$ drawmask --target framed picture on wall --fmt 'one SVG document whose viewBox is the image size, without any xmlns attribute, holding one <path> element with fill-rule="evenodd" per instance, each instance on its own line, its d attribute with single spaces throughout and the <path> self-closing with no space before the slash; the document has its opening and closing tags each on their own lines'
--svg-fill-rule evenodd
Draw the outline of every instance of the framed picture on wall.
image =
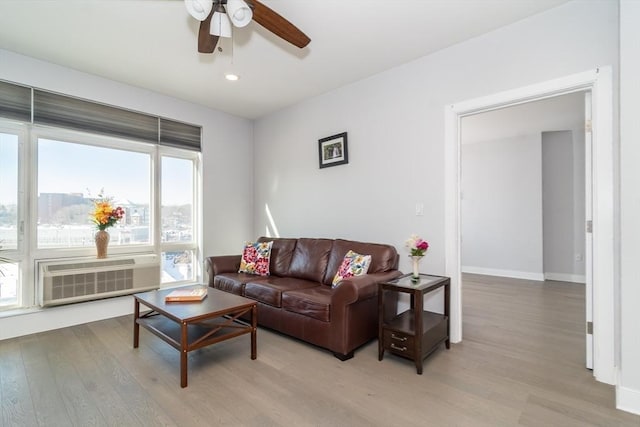
<svg viewBox="0 0 640 427">
<path fill-rule="evenodd" d="M 322 168 L 346 164 L 348 163 L 348 156 L 347 133 L 343 132 L 335 135 L 323 138 L 319 140 L 319 167 Z"/>
</svg>

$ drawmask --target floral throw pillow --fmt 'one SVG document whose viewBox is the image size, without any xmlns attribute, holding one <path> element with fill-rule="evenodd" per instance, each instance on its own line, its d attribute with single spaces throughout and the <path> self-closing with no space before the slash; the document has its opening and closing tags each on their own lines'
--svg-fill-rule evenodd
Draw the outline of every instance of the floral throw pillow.
<svg viewBox="0 0 640 427">
<path fill-rule="evenodd" d="M 371 255 L 362 255 L 350 250 L 349 250 L 345 256 L 332 282 L 332 287 L 336 287 L 339 282 L 347 278 L 366 274 L 369 268 L 371 261 Z"/>
<path fill-rule="evenodd" d="M 262 276 L 266 276 L 270 275 L 269 267 L 271 250 L 273 242 L 269 241 L 270 242 L 247 242 L 244 247 L 241 259 L 240 267 L 238 272 L 258 275 Z"/>
</svg>

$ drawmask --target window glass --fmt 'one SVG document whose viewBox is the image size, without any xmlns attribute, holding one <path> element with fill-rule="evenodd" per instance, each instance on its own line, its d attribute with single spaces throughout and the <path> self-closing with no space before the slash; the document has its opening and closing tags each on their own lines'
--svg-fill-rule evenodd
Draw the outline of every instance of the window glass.
<svg viewBox="0 0 640 427">
<path fill-rule="evenodd" d="M 0 133 L 0 250 L 17 249 L 18 235 L 18 136 L 10 134 Z"/>
<path fill-rule="evenodd" d="M 94 246 L 94 235 L 96 228 L 89 215 L 93 212 L 93 201 L 101 194 L 111 199 L 113 207 L 122 207 L 125 212 L 124 217 L 108 230 L 111 236 L 109 245 L 147 244 L 151 242 L 151 212 L 150 208 L 151 154 L 39 138 L 37 145 L 38 162 L 37 181 L 38 188 L 37 209 L 37 243 L 39 248 Z"/>
<path fill-rule="evenodd" d="M 161 283 L 166 284 L 193 281 L 196 275 L 194 250 L 196 246 L 194 235 L 194 223 L 195 161 L 191 158 L 183 158 L 161 155 L 161 181 L 160 185 L 161 203 L 161 240 L 163 269 Z"/>
<path fill-rule="evenodd" d="M 190 242 L 194 241 L 193 232 L 194 181 L 194 164 L 192 160 L 163 156 L 162 161 L 161 197 L 162 203 L 161 219 L 162 225 L 161 236 L 161 242 Z"/>
<path fill-rule="evenodd" d="M 0 309 L 9 306 L 14 306 L 18 304 L 19 290 L 19 265 L 16 263 L 0 261 Z"/>
<path fill-rule="evenodd" d="M 190 281 L 194 279 L 194 258 L 193 251 L 186 250 L 184 251 L 171 251 L 162 253 L 162 276 L 161 281 L 163 284 L 175 282 Z"/>
</svg>

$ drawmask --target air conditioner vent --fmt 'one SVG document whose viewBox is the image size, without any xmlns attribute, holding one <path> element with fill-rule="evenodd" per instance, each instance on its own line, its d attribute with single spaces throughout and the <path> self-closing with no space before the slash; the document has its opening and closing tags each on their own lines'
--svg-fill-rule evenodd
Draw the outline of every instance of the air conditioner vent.
<svg viewBox="0 0 640 427">
<path fill-rule="evenodd" d="M 135 264 L 135 260 L 132 258 L 125 259 L 113 260 L 100 261 L 96 261 L 66 264 L 48 265 L 48 272 L 64 271 L 68 270 L 81 269 L 100 268 L 108 266 L 133 265 Z"/>
<path fill-rule="evenodd" d="M 129 257 L 113 258 L 101 260 L 73 259 L 49 261 L 38 261 L 38 267 L 41 301 L 42 306 L 67 304 L 129 294 L 159 288 L 160 282 L 160 258 L 154 254 Z"/>
</svg>

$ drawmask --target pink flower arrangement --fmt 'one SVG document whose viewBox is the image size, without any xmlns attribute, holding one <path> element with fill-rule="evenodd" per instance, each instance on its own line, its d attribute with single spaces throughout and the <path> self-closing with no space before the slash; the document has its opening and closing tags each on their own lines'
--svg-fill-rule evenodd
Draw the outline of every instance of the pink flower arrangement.
<svg viewBox="0 0 640 427">
<path fill-rule="evenodd" d="M 429 247 L 429 243 L 413 233 L 410 238 L 406 242 L 406 246 L 410 251 L 411 256 L 423 256 Z"/>
</svg>

